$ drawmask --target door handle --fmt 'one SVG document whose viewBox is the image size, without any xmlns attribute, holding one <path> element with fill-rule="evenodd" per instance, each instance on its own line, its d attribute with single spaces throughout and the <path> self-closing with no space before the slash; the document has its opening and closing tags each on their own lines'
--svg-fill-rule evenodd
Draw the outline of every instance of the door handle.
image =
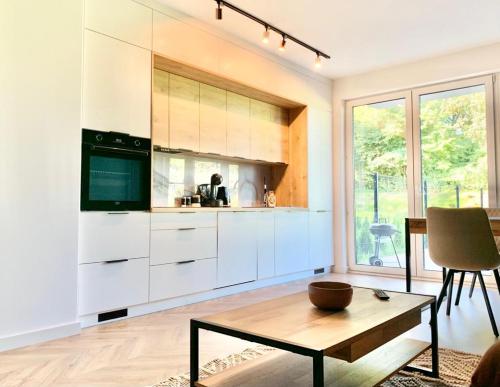
<svg viewBox="0 0 500 387">
<path fill-rule="evenodd" d="M 113 264 L 117 263 L 126 262 L 129 260 L 127 259 L 120 259 L 118 260 L 104 261 L 103 264 Z"/>
<path fill-rule="evenodd" d="M 128 212 L 109 212 L 106 214 L 111 215 L 126 215 L 130 213 Z"/>
<path fill-rule="evenodd" d="M 194 230 L 197 228 L 193 227 L 189 227 L 185 228 L 181 228 L 177 229 L 179 231 L 183 231 Z"/>
<path fill-rule="evenodd" d="M 196 261 L 194 260 L 188 260 L 186 261 L 177 262 L 176 264 L 179 265 L 193 263 Z"/>
</svg>

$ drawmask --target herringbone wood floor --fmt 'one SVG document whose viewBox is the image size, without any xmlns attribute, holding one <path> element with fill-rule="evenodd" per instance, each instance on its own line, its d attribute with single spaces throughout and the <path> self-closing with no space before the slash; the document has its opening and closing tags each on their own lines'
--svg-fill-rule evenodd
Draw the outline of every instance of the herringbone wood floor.
<svg viewBox="0 0 500 387">
<path fill-rule="evenodd" d="M 189 369 L 189 318 L 209 314 L 304 290 L 309 280 L 303 280 L 257 290 L 188 306 L 108 324 L 84 329 L 79 335 L 17 350 L 0 353 L 0 386 L 61 386 L 84 387 L 146 386 L 163 380 L 168 376 L 184 373 Z M 465 291 L 459 308 L 453 307 L 451 319 L 446 317 L 442 309 L 439 315 L 440 345 L 478 353 L 482 353 L 494 340 L 480 292 L 476 291 L 472 300 L 467 299 Z M 253 344 L 204 331 L 201 335 L 201 363 L 241 350 Z M 329 274 L 324 278 L 347 281 L 355 285 L 377 287 L 396 290 L 403 290 L 403 280 L 399 279 L 349 274 L 345 275 Z M 415 292 L 428 293 L 438 293 L 440 284 L 414 281 Z M 428 327 L 423 325 L 410 334 L 415 337 L 426 338 Z M 498 293 L 490 291 L 493 310 L 500 310 Z"/>
</svg>

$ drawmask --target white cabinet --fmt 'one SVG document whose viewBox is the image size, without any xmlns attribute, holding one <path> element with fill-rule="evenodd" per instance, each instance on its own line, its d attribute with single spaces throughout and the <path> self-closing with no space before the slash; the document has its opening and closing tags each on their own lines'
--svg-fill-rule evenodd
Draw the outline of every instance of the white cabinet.
<svg viewBox="0 0 500 387">
<path fill-rule="evenodd" d="M 217 286 L 222 287 L 255 280 L 257 279 L 257 248 L 256 225 L 256 212 L 219 212 L 218 217 L 218 257 L 217 280 Z"/>
<path fill-rule="evenodd" d="M 258 268 L 258 279 L 273 277 L 275 274 L 275 232 L 274 228 L 275 224 L 273 212 L 269 211 L 270 212 L 262 212 L 257 214 L 257 246 Z"/>
<path fill-rule="evenodd" d="M 283 275 L 307 270 L 309 268 L 308 249 L 308 213 L 304 211 L 277 211 L 275 215 L 275 247 L 276 275 Z"/>
<path fill-rule="evenodd" d="M 105 34 L 124 41 L 150 50 L 152 46 L 152 9 L 131 0 L 85 0 L 85 27 L 92 30 Z"/>
<path fill-rule="evenodd" d="M 151 230 L 173 230 L 181 228 L 198 227 L 196 228 L 207 227 L 217 227 L 217 213 L 215 212 L 206 213 L 191 211 L 193 212 L 187 212 L 164 213 L 153 213 L 151 216 Z"/>
<path fill-rule="evenodd" d="M 147 257 L 140 259 L 133 259 L 121 262 L 84 264 L 79 265 L 78 284 L 79 289 L 78 293 L 79 301 L 79 314 L 84 315 L 108 311 L 148 302 L 148 292 L 149 266 Z"/>
<path fill-rule="evenodd" d="M 208 258 L 213 258 L 217 256 L 217 230 L 215 227 L 211 228 L 205 228 L 187 227 L 174 230 L 151 230 L 151 252 L 150 261 L 151 265 L 171 263 Z"/>
<path fill-rule="evenodd" d="M 178 264 L 169 264 L 150 267 L 150 301 L 155 301 L 210 290 L 216 288 L 217 258 L 212 258 Z"/>
<path fill-rule="evenodd" d="M 332 116 L 330 112 L 308 107 L 307 115 L 308 123 L 308 205 L 310 210 L 332 210 L 333 195 L 332 186 L 333 173 L 332 170 L 333 165 L 332 156 Z"/>
<path fill-rule="evenodd" d="M 79 263 L 86 263 L 97 262 L 144 257 L 149 257 L 150 221 L 150 214 L 146 212 L 112 212 L 108 213 L 104 212 L 81 212 L 79 226 Z"/>
<path fill-rule="evenodd" d="M 85 30 L 85 39 L 83 77 L 82 127 L 97 130 L 122 132 L 141 137 L 150 138 L 151 67 L 151 53 L 147 50 L 91 31 Z"/>
<path fill-rule="evenodd" d="M 309 250 L 310 268 L 314 269 L 327 267 L 333 265 L 333 220 L 331 211 L 313 211 L 309 213 Z"/>
</svg>

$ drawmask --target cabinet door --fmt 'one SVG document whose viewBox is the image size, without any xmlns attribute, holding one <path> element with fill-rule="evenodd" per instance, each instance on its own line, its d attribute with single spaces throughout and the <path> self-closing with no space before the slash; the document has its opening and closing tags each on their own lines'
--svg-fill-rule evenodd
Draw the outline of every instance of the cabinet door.
<svg viewBox="0 0 500 387">
<path fill-rule="evenodd" d="M 204 84 L 200 84 L 200 152 L 205 153 L 213 153 L 223 155 L 227 154 L 226 137 L 226 91 L 219 88 Z"/>
<path fill-rule="evenodd" d="M 152 138 L 153 144 L 168 148 L 169 146 L 169 73 L 156 69 L 155 68 L 153 75 L 153 91 L 152 112 L 153 116 L 152 125 Z"/>
<path fill-rule="evenodd" d="M 222 213 L 218 214 L 219 218 L 218 223 L 218 257 L 217 280 L 217 286 L 222 287 L 256 280 L 257 276 L 257 254 L 256 221 L 256 213 L 252 212 L 234 212 Z"/>
<path fill-rule="evenodd" d="M 251 158 L 250 149 L 250 98 L 230 92 L 227 92 L 227 154 L 230 156 L 235 156 L 249 159 Z"/>
<path fill-rule="evenodd" d="M 275 274 L 275 256 L 274 213 L 272 212 L 262 212 L 257 214 L 257 245 L 258 267 L 258 279 L 273 277 Z"/>
<path fill-rule="evenodd" d="M 333 265 L 333 223 L 332 212 L 328 211 L 315 211 L 309 213 L 309 250 L 310 268 L 314 269 L 326 267 Z"/>
<path fill-rule="evenodd" d="M 308 193 L 308 202 L 310 210 L 332 210 L 333 195 L 332 186 L 332 123 L 331 124 L 332 117 L 331 112 L 324 111 L 313 108 L 308 108 L 307 114 L 308 124 L 308 184 L 309 188 Z"/>
<path fill-rule="evenodd" d="M 176 149 L 185 149 L 195 151 L 199 151 L 200 138 L 199 135 L 199 94 L 200 88 L 199 82 L 186 78 L 172 74 L 170 74 L 169 85 L 169 104 L 170 136 L 170 147 Z"/>
<path fill-rule="evenodd" d="M 307 270 L 309 268 L 308 249 L 308 213 L 302 211 L 292 212 L 277 212 L 275 216 L 275 245 L 276 275 L 283 275 Z"/>
<path fill-rule="evenodd" d="M 85 27 L 92 30 L 150 50 L 152 46 L 152 9 L 131 0 L 85 0 Z"/>
<path fill-rule="evenodd" d="M 82 127 L 97 130 L 122 132 L 141 137 L 150 138 L 151 134 L 150 128 L 151 70 L 151 55 L 149 51 L 91 31 L 86 29 L 83 74 L 83 94 Z"/>
<path fill-rule="evenodd" d="M 276 162 L 288 163 L 288 156 L 289 148 L 288 144 L 289 140 L 288 131 L 288 111 L 280 107 L 271 105 L 271 124 L 269 130 L 269 144 L 270 150 L 269 161 Z"/>
<path fill-rule="evenodd" d="M 251 99 L 250 104 L 251 130 L 251 139 L 250 143 L 251 147 L 251 158 L 257 160 L 270 161 L 270 137 L 269 135 L 271 127 L 271 105 L 263 102 Z"/>
</svg>

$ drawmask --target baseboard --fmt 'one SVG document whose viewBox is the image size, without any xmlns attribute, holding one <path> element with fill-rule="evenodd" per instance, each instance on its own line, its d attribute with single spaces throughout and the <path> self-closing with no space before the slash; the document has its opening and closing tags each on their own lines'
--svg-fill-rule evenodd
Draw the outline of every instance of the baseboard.
<svg viewBox="0 0 500 387">
<path fill-rule="evenodd" d="M 265 287 L 284 283 L 309 277 L 314 277 L 314 270 L 306 271 L 277 277 L 273 277 L 231 286 L 216 289 L 204 292 L 149 303 L 141 305 L 132 306 L 128 307 L 128 316 L 99 323 L 97 314 L 88 315 L 84 316 L 80 316 L 80 322 L 83 328 L 99 324 L 103 324 L 110 323 L 132 317 L 135 317 L 165 310 L 196 303 L 213 299 Z M 331 269 L 326 268 L 325 273 Z"/>
<path fill-rule="evenodd" d="M 81 326 L 79 322 L 74 322 L 72 323 L 51 327 L 39 330 L 26 332 L 18 334 L 12 336 L 0 337 L 0 352 L 22 347 L 69 336 L 80 334 Z"/>
</svg>

